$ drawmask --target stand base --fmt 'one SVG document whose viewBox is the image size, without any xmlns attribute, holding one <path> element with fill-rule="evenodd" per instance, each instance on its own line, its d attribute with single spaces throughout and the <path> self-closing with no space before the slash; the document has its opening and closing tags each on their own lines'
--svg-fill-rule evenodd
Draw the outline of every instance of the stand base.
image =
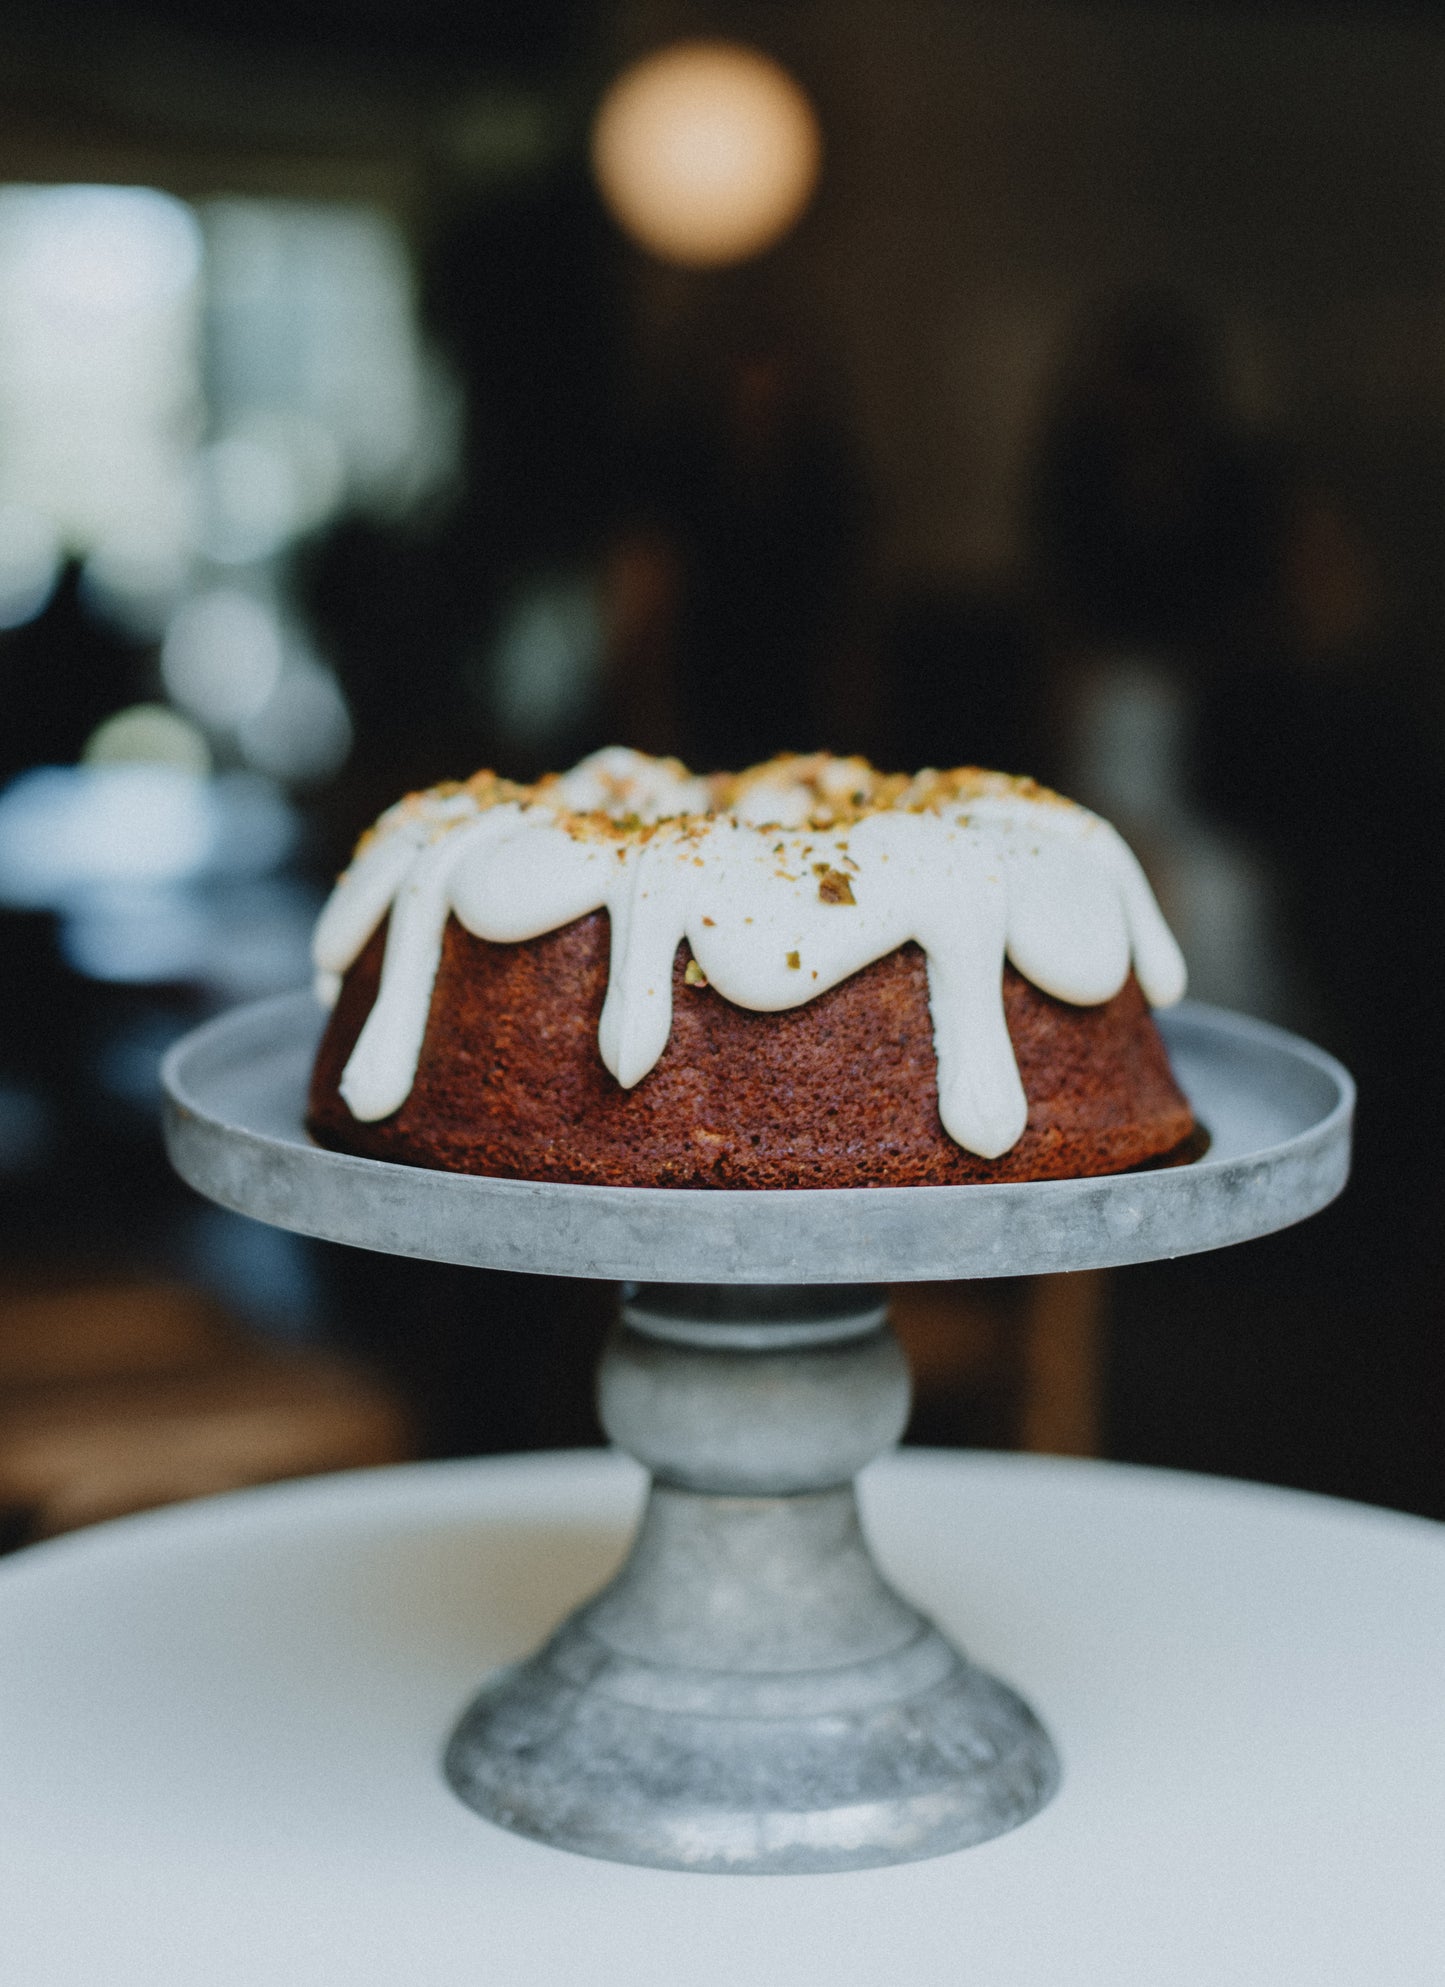
<svg viewBox="0 0 1445 1987">
<path fill-rule="evenodd" d="M 698 1871 L 756 1873 L 836 1871 L 921 1859 L 980 1842 L 1017 1826 L 1045 1804 L 1057 1786 L 1058 1764 L 1047 1734 L 1017 1694 L 966 1661 L 876 1574 L 861 1537 L 851 1488 L 792 1498 L 717 1498 L 656 1486 L 634 1555 L 612 1586 L 567 1621 L 540 1653 L 496 1679 L 468 1709 L 446 1752 L 446 1776 L 463 1801 L 503 1826 L 553 1845 L 616 1861 Z M 706 1590 L 710 1625 L 691 1610 Z M 669 1645 L 692 1662 L 668 1661 Z"/>
</svg>

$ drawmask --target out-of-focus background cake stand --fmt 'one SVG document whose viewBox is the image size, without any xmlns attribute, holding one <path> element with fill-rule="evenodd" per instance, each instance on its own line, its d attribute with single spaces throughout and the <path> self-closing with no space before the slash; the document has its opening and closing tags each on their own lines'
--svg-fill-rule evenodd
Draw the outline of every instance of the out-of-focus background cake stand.
<svg viewBox="0 0 1445 1987">
<path fill-rule="evenodd" d="M 853 1478 L 900 1437 L 909 1407 L 907 1370 L 887 1325 L 882 1282 L 1078 1270 L 1218 1247 L 1301 1220 L 1337 1194 L 1347 1174 L 1352 1088 L 1331 1058 L 1279 1031 L 1198 1007 L 1167 1017 L 1171 1055 L 1213 1144 L 1198 1163 L 1107 1179 L 980 1187 L 755 1193 L 579 1187 L 448 1175 L 324 1151 L 307 1140 L 300 1116 L 320 1018 L 306 995 L 241 1009 L 186 1038 L 166 1063 L 169 1150 L 184 1178 L 224 1205 L 280 1225 L 369 1248 L 484 1266 L 623 1280 L 625 1301 L 598 1375 L 603 1426 L 654 1478 L 642 1525 L 621 1573 L 531 1657 L 489 1682 L 450 1738 L 446 1775 L 461 1798 L 514 1831 L 603 1858 L 682 1869 L 777 1873 L 855 1869 L 928 1857 L 995 1837 L 1037 1813 L 1059 1784 L 1057 1751 L 1026 1701 L 964 1656 L 878 1573 L 859 1526 Z"/>
</svg>

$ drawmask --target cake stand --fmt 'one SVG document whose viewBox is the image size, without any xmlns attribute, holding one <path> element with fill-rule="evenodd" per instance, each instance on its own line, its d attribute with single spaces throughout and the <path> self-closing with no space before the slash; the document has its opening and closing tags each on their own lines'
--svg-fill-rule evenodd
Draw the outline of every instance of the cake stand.
<svg viewBox="0 0 1445 1987">
<path fill-rule="evenodd" d="M 172 1050 L 163 1069 L 168 1151 L 184 1179 L 226 1207 L 303 1233 L 391 1253 L 499 1269 L 620 1280 L 623 1304 L 599 1370 L 598 1404 L 607 1434 L 652 1472 L 651 1494 L 631 1554 L 617 1577 L 529 1659 L 489 1681 L 450 1737 L 444 1771 L 462 1800 L 511 1830 L 594 1856 L 694 1871 L 793 1872 L 868 1867 L 935 1855 L 992 1838 L 1032 1816 L 1055 1791 L 1060 1768 L 1044 1726 L 1009 1687 L 974 1666 L 881 1577 L 860 1530 L 852 1479 L 903 1433 L 910 1387 L 880 1286 L 886 1282 L 1072 1271 L 1205 1251 L 1280 1229 L 1325 1206 L 1347 1178 L 1353 1083 L 1333 1058 L 1277 1028 L 1192 1004 L 1160 1017 L 1173 1065 L 1212 1141 L 1195 1164 L 1100 1179 L 1020 1184 L 766 1192 L 584 1187 L 459 1176 L 329 1152 L 310 1143 L 300 1120 L 322 1015 L 304 993 L 243 1007 L 194 1032 Z"/>
</svg>

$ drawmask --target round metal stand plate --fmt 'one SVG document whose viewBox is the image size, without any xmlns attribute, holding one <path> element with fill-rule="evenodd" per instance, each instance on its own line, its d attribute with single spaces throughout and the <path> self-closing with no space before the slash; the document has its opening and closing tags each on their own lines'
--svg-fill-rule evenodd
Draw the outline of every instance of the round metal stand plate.
<svg viewBox="0 0 1445 1987">
<path fill-rule="evenodd" d="M 855 1283 L 1050 1273 L 1176 1256 L 1232 1244 L 1300 1221 L 1336 1197 L 1347 1176 L 1354 1085 L 1336 1060 L 1284 1030 L 1190 1003 L 1159 1017 L 1176 1073 L 1212 1141 L 1206 1157 L 1192 1165 L 1095 1179 L 995 1185 L 760 1192 L 576 1186 L 488 1179 L 403 1166 L 327 1151 L 310 1142 L 302 1123 L 307 1080 L 324 1017 L 304 992 L 240 1008 L 194 1032 L 172 1050 L 164 1066 L 167 1144 L 176 1169 L 198 1190 L 225 1206 L 285 1228 L 382 1252 L 498 1269 L 605 1279 L 703 1283 Z"/>
</svg>

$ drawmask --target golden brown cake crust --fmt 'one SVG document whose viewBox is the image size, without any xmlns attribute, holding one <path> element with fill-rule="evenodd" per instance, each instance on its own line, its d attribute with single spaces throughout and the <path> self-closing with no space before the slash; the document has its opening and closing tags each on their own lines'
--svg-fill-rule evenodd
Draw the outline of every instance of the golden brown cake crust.
<svg viewBox="0 0 1445 1987">
<path fill-rule="evenodd" d="M 354 1121 L 336 1088 L 376 994 L 385 942 L 384 924 L 348 972 L 317 1057 L 307 1123 L 320 1142 L 341 1150 L 438 1169 L 502 1177 L 595 1184 L 738 1188 L 896 1186 L 1077 1177 L 1121 1171 L 1173 1151 L 1194 1128 L 1146 1003 L 1132 974 L 1116 997 L 1096 1007 L 1075 1007 L 1043 994 L 1008 967 L 1004 979 L 1005 1013 L 1029 1107 L 1027 1130 L 1001 1158 L 984 1161 L 953 1143 L 940 1125 L 925 957 L 911 942 L 799 1007 L 765 1014 L 741 1009 L 684 976 L 691 954 L 680 945 L 674 964 L 674 1019 L 668 1046 L 655 1068 L 632 1090 L 622 1090 L 599 1059 L 596 1028 L 608 980 L 609 920 L 599 911 L 540 938 L 509 945 L 487 943 L 449 919 L 415 1083 L 402 1108 L 375 1124 Z"/>
</svg>

